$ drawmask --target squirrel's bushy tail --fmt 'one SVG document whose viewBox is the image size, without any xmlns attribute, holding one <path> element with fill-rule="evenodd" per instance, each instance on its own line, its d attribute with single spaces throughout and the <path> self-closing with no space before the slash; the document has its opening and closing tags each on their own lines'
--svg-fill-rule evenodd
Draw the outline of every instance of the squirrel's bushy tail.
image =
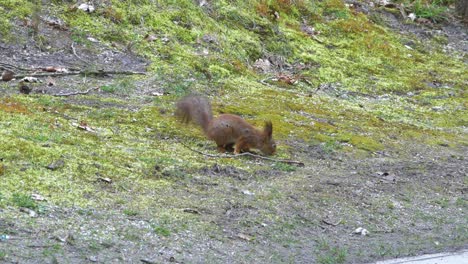
<svg viewBox="0 0 468 264">
<path fill-rule="evenodd" d="M 177 103 L 176 108 L 176 115 L 180 117 L 183 122 L 187 123 L 191 121 L 201 126 L 206 135 L 209 124 L 213 118 L 212 110 L 211 105 L 207 98 L 200 96 L 194 95 L 190 95 L 183 98 Z"/>
</svg>

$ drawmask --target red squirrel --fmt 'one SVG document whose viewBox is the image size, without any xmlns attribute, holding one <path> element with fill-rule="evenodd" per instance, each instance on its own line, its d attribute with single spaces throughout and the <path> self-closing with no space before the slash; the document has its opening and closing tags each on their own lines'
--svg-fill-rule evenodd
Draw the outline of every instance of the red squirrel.
<svg viewBox="0 0 468 264">
<path fill-rule="evenodd" d="M 181 99 L 176 106 L 176 115 L 180 117 L 185 124 L 191 121 L 202 127 L 205 134 L 208 138 L 216 142 L 219 151 L 224 152 L 227 150 L 232 151 L 234 144 L 235 146 L 234 153 L 248 152 L 251 148 L 260 150 L 264 155 L 271 155 L 275 153 L 276 149 L 276 144 L 272 137 L 272 125 L 271 121 L 267 121 L 263 130 L 258 130 L 239 116 L 231 114 L 222 114 L 215 118 L 213 116 L 211 105 L 207 98 L 200 96 L 190 95 Z"/>
</svg>

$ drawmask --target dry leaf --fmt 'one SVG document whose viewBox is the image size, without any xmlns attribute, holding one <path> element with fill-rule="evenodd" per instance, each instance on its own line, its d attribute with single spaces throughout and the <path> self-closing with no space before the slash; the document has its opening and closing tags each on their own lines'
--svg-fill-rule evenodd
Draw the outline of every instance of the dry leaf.
<svg viewBox="0 0 468 264">
<path fill-rule="evenodd" d="M 251 241 L 252 239 L 252 237 L 248 235 L 241 233 L 240 232 L 237 236 L 241 239 L 248 241 Z"/>
<path fill-rule="evenodd" d="M 157 38 L 155 35 L 151 34 L 147 34 L 144 39 L 148 42 L 152 42 L 156 40 Z"/>
<path fill-rule="evenodd" d="M 56 72 L 57 71 L 55 67 L 51 66 L 47 66 L 49 67 L 45 67 L 44 70 L 47 72 Z"/>
<path fill-rule="evenodd" d="M 42 196 L 40 194 L 36 194 L 34 192 L 31 196 L 32 199 L 38 201 L 45 201 L 46 199 Z"/>
<path fill-rule="evenodd" d="M 111 179 L 107 177 L 98 177 L 98 180 L 103 181 L 101 182 L 110 183 L 108 184 L 112 183 L 112 179 Z"/>
<path fill-rule="evenodd" d="M 84 121 L 80 121 L 80 124 L 74 123 L 72 123 L 72 126 L 74 126 L 78 128 L 79 129 L 84 130 L 90 132 L 96 133 L 95 129 L 88 126 L 86 122 Z"/>
</svg>

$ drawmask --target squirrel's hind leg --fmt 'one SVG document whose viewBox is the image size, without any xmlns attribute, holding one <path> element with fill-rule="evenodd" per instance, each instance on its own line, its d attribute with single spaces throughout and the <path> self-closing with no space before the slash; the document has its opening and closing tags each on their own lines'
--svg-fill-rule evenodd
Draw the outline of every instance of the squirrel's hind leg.
<svg viewBox="0 0 468 264">
<path fill-rule="evenodd" d="M 249 152 L 249 147 L 250 149 L 249 142 L 246 137 L 240 137 L 237 141 L 235 145 L 236 145 L 234 152 L 234 154 L 239 154 L 243 152 Z"/>
<path fill-rule="evenodd" d="M 233 152 L 234 150 L 234 143 L 229 143 L 231 144 L 219 145 L 217 147 L 218 151 L 222 153 L 229 152 Z"/>
<path fill-rule="evenodd" d="M 218 152 L 223 153 L 227 152 L 226 151 L 225 147 L 223 146 L 225 145 L 218 145 L 217 148 Z"/>
<path fill-rule="evenodd" d="M 226 144 L 224 147 L 227 152 L 233 152 L 234 150 L 234 143 L 229 143 L 231 144 Z"/>
</svg>

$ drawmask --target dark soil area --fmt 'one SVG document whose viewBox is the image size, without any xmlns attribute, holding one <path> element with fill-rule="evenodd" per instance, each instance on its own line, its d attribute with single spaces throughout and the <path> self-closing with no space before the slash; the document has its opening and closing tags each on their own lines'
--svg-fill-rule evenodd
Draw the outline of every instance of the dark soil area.
<svg viewBox="0 0 468 264">
<path fill-rule="evenodd" d="M 46 262 L 71 263 L 95 262 L 106 263 L 168 262 L 189 263 L 221 262 L 226 263 L 256 263 L 288 262 L 291 258 L 296 263 L 308 263 L 326 258 L 332 259 L 332 263 L 338 262 L 340 252 L 346 248 L 347 263 L 363 263 L 382 258 L 465 248 L 468 233 L 467 226 L 466 208 L 459 207 L 460 199 L 467 199 L 467 188 L 463 181 L 467 174 L 468 162 L 465 157 L 467 150 L 425 149 L 415 147 L 407 153 L 388 153 L 360 159 L 340 154 L 332 154 L 325 158 L 309 160 L 307 167 L 291 173 L 270 172 L 253 175 L 230 167 L 217 166 L 195 173 L 192 179 L 178 181 L 176 185 L 159 194 L 164 200 L 174 196 L 182 196 L 195 201 L 203 201 L 205 196 L 204 190 L 209 188 L 219 198 L 218 202 L 200 203 L 194 208 L 178 208 L 189 214 L 194 214 L 203 221 L 212 223 L 212 229 L 203 231 L 189 229 L 166 236 L 152 232 L 157 224 L 151 217 L 138 215 L 134 217 L 120 213 L 113 208 L 99 210 L 69 209 L 47 206 L 41 209 L 40 216 L 32 221 L 28 213 L 12 208 L 2 209 L 1 233 L 8 234 L 9 238 L 0 244 L 2 250 L 8 253 L 7 263 L 42 263 Z M 271 203 L 263 190 L 275 190 L 268 195 L 281 195 L 280 202 Z M 370 233 L 365 236 L 353 233 L 359 226 L 367 229 Z M 284 185 L 284 178 L 288 178 L 289 185 Z M 233 179 L 227 182 L 219 179 Z"/>
</svg>

